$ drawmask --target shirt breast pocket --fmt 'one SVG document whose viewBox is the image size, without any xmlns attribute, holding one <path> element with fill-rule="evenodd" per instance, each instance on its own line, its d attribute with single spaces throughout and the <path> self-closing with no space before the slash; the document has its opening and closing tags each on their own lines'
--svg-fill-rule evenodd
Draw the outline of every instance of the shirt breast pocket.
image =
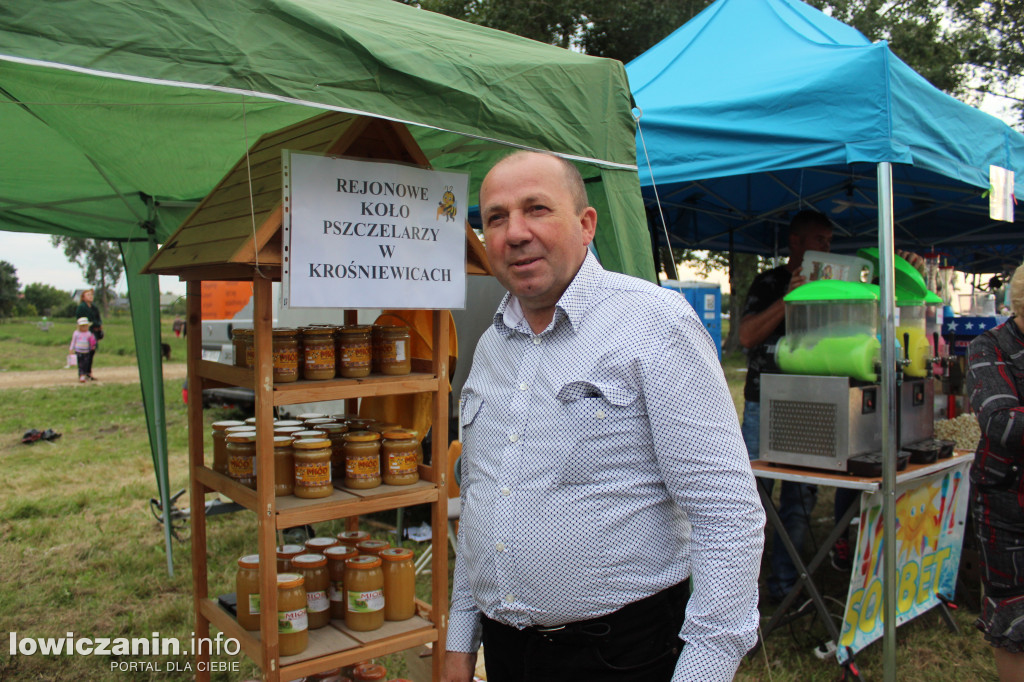
<svg viewBox="0 0 1024 682">
<path fill-rule="evenodd" d="M 576 485 L 596 482 L 601 473 L 611 474 L 623 460 L 628 459 L 632 447 L 647 429 L 645 408 L 637 392 L 632 389 L 585 380 L 566 383 L 555 395 L 561 406 L 559 430 L 561 452 L 559 482 L 564 485 Z"/>
<path fill-rule="evenodd" d="M 462 452 L 469 452 L 475 446 L 479 439 L 475 423 L 484 406 L 484 398 L 476 393 L 464 393 L 460 402 L 459 418 L 461 429 L 461 440 L 463 444 Z M 461 470 L 460 474 L 461 484 L 464 488 L 469 482 L 462 474 L 466 472 L 465 461 L 459 462 Z"/>
</svg>

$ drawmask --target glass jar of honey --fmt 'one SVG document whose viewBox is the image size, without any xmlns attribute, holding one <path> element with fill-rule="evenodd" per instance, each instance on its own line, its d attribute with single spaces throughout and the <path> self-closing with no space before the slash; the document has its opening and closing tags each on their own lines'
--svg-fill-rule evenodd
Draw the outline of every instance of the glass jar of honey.
<svg viewBox="0 0 1024 682">
<path fill-rule="evenodd" d="M 381 449 L 383 482 L 389 485 L 409 485 L 419 481 L 418 463 L 422 460 L 422 449 L 416 433 L 412 431 L 400 429 L 384 432 Z"/>
<path fill-rule="evenodd" d="M 296 573 L 282 573 L 277 575 L 278 631 L 279 653 L 282 657 L 296 655 L 304 651 L 308 645 L 308 627 L 307 604 L 303 575 Z"/>
<path fill-rule="evenodd" d="M 391 325 L 382 327 L 380 333 L 380 373 L 387 375 L 402 375 L 411 373 L 411 345 L 409 328 L 405 326 Z"/>
<path fill-rule="evenodd" d="M 340 544 L 325 549 L 323 553 L 328 562 L 328 571 L 330 579 L 329 597 L 331 610 L 331 618 L 344 619 L 346 608 L 346 599 L 344 589 L 344 582 L 345 560 L 357 556 L 357 551 L 352 547 Z"/>
<path fill-rule="evenodd" d="M 232 426 L 243 426 L 244 422 L 236 420 L 223 420 L 212 423 L 211 427 L 212 451 L 212 459 L 211 468 L 215 471 L 222 474 L 227 475 L 228 471 L 228 457 L 226 447 L 226 429 Z"/>
<path fill-rule="evenodd" d="M 301 330 L 304 356 L 303 377 L 308 380 L 325 380 L 335 378 L 335 353 L 334 330 L 330 327 L 316 326 L 318 327 L 305 327 Z"/>
<path fill-rule="evenodd" d="M 384 550 L 390 548 L 390 544 L 387 540 L 367 539 L 357 543 L 356 548 L 359 555 L 369 555 L 378 556 Z"/>
<path fill-rule="evenodd" d="M 372 357 L 370 327 L 366 325 L 350 325 L 341 328 L 336 335 L 336 354 L 337 360 L 336 375 L 345 378 L 360 378 L 368 376 L 371 370 L 371 355 Z"/>
<path fill-rule="evenodd" d="M 331 476 L 331 444 L 328 438 L 305 438 L 294 441 L 292 445 L 294 456 L 294 470 L 295 474 L 294 493 L 297 498 L 316 499 L 330 496 L 333 492 L 333 486 Z"/>
<path fill-rule="evenodd" d="M 241 557 L 238 561 L 238 568 L 236 574 L 236 619 L 240 626 L 249 631 L 258 630 L 260 626 L 259 619 L 260 609 L 259 564 L 259 556 L 254 554 Z"/>
<path fill-rule="evenodd" d="M 357 556 L 346 561 L 345 582 L 347 609 L 345 617 L 345 626 L 354 631 L 368 631 L 380 628 L 384 621 L 383 573 L 381 567 L 381 558 L 374 556 Z"/>
<path fill-rule="evenodd" d="M 337 533 L 337 538 L 342 545 L 350 547 L 354 550 L 356 550 L 358 543 L 370 538 L 370 534 L 366 531 L 358 530 L 352 531 L 345 531 Z"/>
<path fill-rule="evenodd" d="M 254 431 L 233 431 L 226 436 L 226 448 L 228 456 L 228 476 L 245 486 L 255 490 L 257 478 L 255 467 L 256 451 L 256 436 Z"/>
<path fill-rule="evenodd" d="M 302 554 L 291 559 L 296 571 L 304 577 L 304 583 L 307 605 L 308 627 L 311 630 L 326 626 L 330 620 L 330 604 L 328 594 L 330 580 L 328 572 L 326 557 L 320 554 Z"/>
<path fill-rule="evenodd" d="M 380 434 L 370 431 L 349 431 L 344 437 L 345 471 L 344 486 L 351 489 L 367 489 L 378 487 L 381 483 L 380 466 Z"/>
<path fill-rule="evenodd" d="M 368 417 L 351 416 L 343 422 L 349 427 L 349 431 L 356 431 L 371 430 L 370 427 L 376 423 L 375 419 Z"/>
<path fill-rule="evenodd" d="M 247 346 L 251 346 L 253 331 L 252 329 L 234 328 L 231 331 L 231 341 L 233 349 L 233 366 L 240 367 L 247 367 L 246 361 L 247 357 Z"/>
<path fill-rule="evenodd" d="M 298 330 L 291 328 L 274 328 L 273 335 L 272 355 L 273 359 L 273 382 L 278 383 L 294 382 L 299 379 L 299 351 Z"/>
<path fill-rule="evenodd" d="M 286 544 L 276 547 L 277 572 L 281 574 L 295 571 L 291 562 L 292 558 L 305 552 L 304 545 Z"/>
<path fill-rule="evenodd" d="M 292 495 L 294 490 L 294 462 L 292 445 L 293 439 L 288 436 L 275 435 L 273 439 L 274 447 L 274 484 L 275 496 L 283 496 Z"/>
<path fill-rule="evenodd" d="M 363 663 L 354 667 L 352 672 L 353 676 L 353 682 L 380 682 L 386 680 L 387 676 L 386 668 L 383 665 L 371 663 Z"/>
<path fill-rule="evenodd" d="M 399 547 L 382 550 L 379 555 L 383 562 L 382 568 L 384 581 L 383 585 L 385 600 L 385 619 L 392 621 L 405 620 L 415 615 L 415 571 L 413 563 L 413 550 Z"/>
<path fill-rule="evenodd" d="M 315 425 L 314 430 L 321 431 L 325 434 L 331 442 L 332 450 L 332 478 L 339 479 L 343 478 L 345 469 L 344 460 L 344 434 L 348 432 L 349 428 L 346 424 L 334 421 Z"/>
</svg>

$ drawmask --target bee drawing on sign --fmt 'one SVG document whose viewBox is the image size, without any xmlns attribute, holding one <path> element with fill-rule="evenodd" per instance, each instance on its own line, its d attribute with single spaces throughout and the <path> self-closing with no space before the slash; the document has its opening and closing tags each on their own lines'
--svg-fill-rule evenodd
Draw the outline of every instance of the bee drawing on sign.
<svg viewBox="0 0 1024 682">
<path fill-rule="evenodd" d="M 437 211 L 436 218 L 440 219 L 443 214 L 445 216 L 446 222 L 455 220 L 457 209 L 456 201 L 452 186 L 445 186 L 445 191 L 440 202 Z"/>
</svg>

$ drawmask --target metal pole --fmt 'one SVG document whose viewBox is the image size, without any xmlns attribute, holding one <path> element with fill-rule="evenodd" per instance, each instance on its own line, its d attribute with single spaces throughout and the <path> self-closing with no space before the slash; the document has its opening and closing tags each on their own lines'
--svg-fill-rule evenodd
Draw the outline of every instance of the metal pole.
<svg viewBox="0 0 1024 682">
<path fill-rule="evenodd" d="M 892 189 L 892 172 L 890 162 L 880 162 L 877 168 L 879 275 L 880 296 L 879 311 L 881 346 L 881 391 L 883 474 L 882 488 L 883 498 L 883 617 L 884 621 L 883 642 L 883 669 L 885 682 L 896 682 L 896 601 L 898 588 L 895 546 L 896 529 L 895 498 L 897 454 L 897 406 L 896 365 L 898 358 L 895 344 L 894 255 Z"/>
</svg>

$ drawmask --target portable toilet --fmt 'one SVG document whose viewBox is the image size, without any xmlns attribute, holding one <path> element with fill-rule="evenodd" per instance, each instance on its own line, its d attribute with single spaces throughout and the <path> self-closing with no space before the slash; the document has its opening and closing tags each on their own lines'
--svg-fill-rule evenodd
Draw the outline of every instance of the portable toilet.
<svg viewBox="0 0 1024 682">
<path fill-rule="evenodd" d="M 676 291 L 685 297 L 701 319 L 714 341 L 720 361 L 722 350 L 722 329 L 721 286 L 715 283 L 703 281 L 692 281 L 662 280 L 660 286 Z"/>
</svg>

